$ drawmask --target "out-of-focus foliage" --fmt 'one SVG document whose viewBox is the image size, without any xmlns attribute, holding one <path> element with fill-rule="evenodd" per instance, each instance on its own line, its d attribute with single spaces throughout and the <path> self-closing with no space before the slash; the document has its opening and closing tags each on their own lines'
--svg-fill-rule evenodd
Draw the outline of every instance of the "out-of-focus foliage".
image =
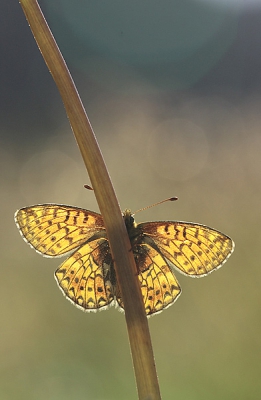
<svg viewBox="0 0 261 400">
<path fill-rule="evenodd" d="M 193 279 L 176 274 L 184 291 L 175 305 L 149 321 L 163 398 L 184 400 L 257 399 L 261 396 L 259 373 L 261 351 L 260 288 L 261 272 L 258 255 L 260 251 L 261 152 L 261 93 L 260 56 L 261 12 L 257 7 L 253 13 L 242 8 L 233 15 L 230 7 L 233 37 L 222 56 L 219 46 L 213 40 L 213 48 L 206 47 L 204 57 L 198 54 L 203 68 L 196 81 L 177 91 L 174 71 L 169 75 L 170 66 L 165 59 L 167 77 L 147 79 L 146 70 L 117 54 L 109 51 L 99 54 L 94 61 L 91 49 L 98 50 L 92 36 L 82 43 L 86 70 L 70 57 L 71 43 L 64 49 L 102 150 L 122 207 L 134 210 L 170 196 L 179 196 L 179 202 L 165 204 L 137 214 L 137 222 L 153 220 L 184 220 L 206 224 L 231 236 L 236 244 L 235 253 L 220 270 L 203 279 Z M 38 203 L 53 202 L 75 205 L 98 211 L 93 193 L 82 187 L 89 181 L 55 87 L 37 49 L 18 3 L 12 4 L 6 0 L 1 3 L 0 18 L 7 22 L 0 24 L 1 32 L 0 153 L 1 175 L 1 273 L 0 398 L 11 400 L 79 399 L 102 400 L 137 398 L 125 325 L 124 316 L 114 309 L 95 314 L 85 314 L 74 307 L 64 298 L 54 282 L 53 273 L 62 260 L 44 259 L 23 242 L 13 221 L 13 214 L 17 208 Z M 48 15 L 59 43 L 61 36 L 76 41 L 76 29 L 65 30 L 65 5 L 57 1 L 57 15 L 51 8 Z M 187 7 L 187 17 L 179 21 L 185 33 L 192 16 L 189 2 L 183 2 Z M 150 58 L 150 68 L 159 67 L 162 54 L 155 53 L 155 62 Z M 205 69 L 207 56 L 216 58 L 211 68 Z M 71 21 L 82 21 L 76 7 L 74 15 L 71 10 Z M 139 7 L 133 3 L 132 15 L 139 16 Z M 94 33 L 101 32 L 98 20 L 92 27 Z M 92 14 L 92 2 L 81 2 L 82 8 L 88 3 Z M 87 67 L 89 55 L 92 62 L 92 68 Z M 82 22 L 78 29 L 87 32 Z M 160 64 L 160 72 L 164 74 L 164 65 Z M 193 72 L 193 62 L 188 65 Z"/>
</svg>

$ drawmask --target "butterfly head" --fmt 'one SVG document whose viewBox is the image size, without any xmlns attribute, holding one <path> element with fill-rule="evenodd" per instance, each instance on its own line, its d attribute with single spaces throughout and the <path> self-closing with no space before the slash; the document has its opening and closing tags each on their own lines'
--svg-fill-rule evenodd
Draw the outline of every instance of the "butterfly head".
<svg viewBox="0 0 261 400">
<path fill-rule="evenodd" d="M 136 227 L 136 225 L 133 215 L 129 209 L 127 209 L 123 212 L 123 216 L 126 227 L 128 232 L 134 227 Z"/>
</svg>

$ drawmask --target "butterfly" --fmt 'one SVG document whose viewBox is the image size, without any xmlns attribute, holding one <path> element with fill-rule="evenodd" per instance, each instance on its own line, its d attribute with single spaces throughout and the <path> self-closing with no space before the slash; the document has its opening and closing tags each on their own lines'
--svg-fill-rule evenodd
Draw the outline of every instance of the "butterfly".
<svg viewBox="0 0 261 400">
<path fill-rule="evenodd" d="M 65 205 L 49 204 L 44 204 L 22 208 L 15 213 L 15 221 L 20 232 L 25 241 L 39 253 L 47 257 L 59 257 L 70 253 L 69 257 L 61 264 L 55 272 L 55 277 L 58 285 L 68 300 L 81 309 L 87 311 L 94 311 L 104 309 L 113 304 L 124 310 L 122 298 L 116 276 L 115 269 L 102 216 L 97 213 L 80 208 Z M 130 210 L 124 210 L 123 217 L 131 243 L 146 313 L 148 316 L 160 312 L 172 304 L 180 296 L 181 288 L 173 272 L 174 268 L 187 276 L 198 277 L 204 276 L 221 267 L 234 250 L 234 243 L 229 237 L 216 230 L 200 224 L 176 221 L 164 221 L 136 223 Z"/>
</svg>

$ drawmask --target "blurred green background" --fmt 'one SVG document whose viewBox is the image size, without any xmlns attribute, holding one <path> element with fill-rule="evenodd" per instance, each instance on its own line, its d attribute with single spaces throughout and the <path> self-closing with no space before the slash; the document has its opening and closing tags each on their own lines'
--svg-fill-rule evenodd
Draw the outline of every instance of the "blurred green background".
<svg viewBox="0 0 261 400">
<path fill-rule="evenodd" d="M 261 355 L 260 235 L 261 165 L 261 68 L 261 4 L 257 1 L 169 1 L 163 2 L 77 1 L 40 1 L 47 18 L 73 75 L 95 131 L 114 184 L 122 209 L 129 207 L 134 210 L 171 196 L 179 196 L 179 202 L 165 204 L 137 214 L 137 222 L 153 220 L 183 220 L 206 224 L 231 236 L 236 244 L 235 252 L 222 269 L 203 279 L 193 279 L 176 274 L 184 292 L 175 305 L 149 320 L 161 390 L 163 399 L 198 400 L 261 399 L 260 367 Z M 18 2 L 2 0 L 0 5 L 1 53 L 0 69 L 1 239 L 1 259 L 0 398 L 4 400 L 72 400 L 76 399 L 107 400 L 137 398 L 124 316 L 114 309 L 94 314 L 83 313 L 69 303 L 57 288 L 53 275 L 61 260 L 44 259 L 24 243 L 13 221 L 14 212 L 23 206 L 49 202 L 64 203 L 98 211 L 94 194 L 82 188 L 89 180 L 75 142 L 58 93 L 38 50 Z"/>
</svg>

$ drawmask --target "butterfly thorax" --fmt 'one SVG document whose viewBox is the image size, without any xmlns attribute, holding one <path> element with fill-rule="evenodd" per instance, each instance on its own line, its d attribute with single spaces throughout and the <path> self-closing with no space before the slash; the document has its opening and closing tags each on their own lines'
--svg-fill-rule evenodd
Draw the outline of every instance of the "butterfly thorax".
<svg viewBox="0 0 261 400">
<path fill-rule="evenodd" d="M 123 216 L 131 244 L 138 273 L 147 269 L 148 267 L 148 261 L 147 257 L 149 250 L 145 243 L 145 238 L 141 226 L 135 222 L 133 215 L 130 210 L 124 210 Z"/>
</svg>

